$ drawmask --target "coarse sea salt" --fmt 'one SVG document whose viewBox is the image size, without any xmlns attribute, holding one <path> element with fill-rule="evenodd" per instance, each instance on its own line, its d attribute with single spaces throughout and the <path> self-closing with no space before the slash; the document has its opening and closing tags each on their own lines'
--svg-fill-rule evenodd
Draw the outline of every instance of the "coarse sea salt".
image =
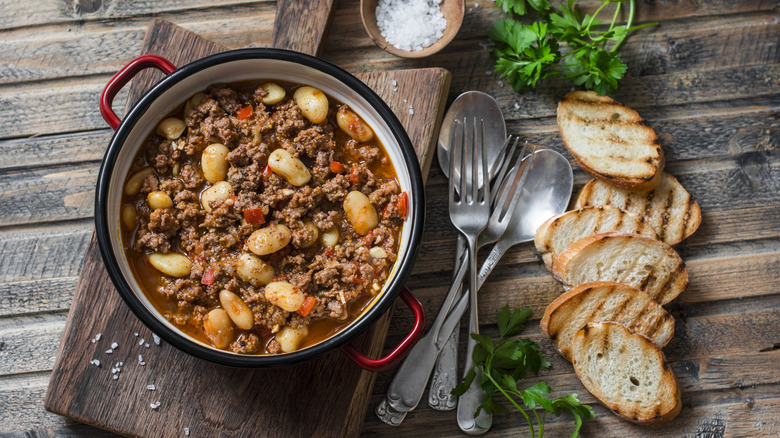
<svg viewBox="0 0 780 438">
<path fill-rule="evenodd" d="M 388 43 L 399 49 L 409 51 L 418 51 L 431 45 L 442 38 L 447 22 L 440 8 L 441 0 L 379 0 L 376 10 L 377 25 L 382 35 Z"/>
</svg>

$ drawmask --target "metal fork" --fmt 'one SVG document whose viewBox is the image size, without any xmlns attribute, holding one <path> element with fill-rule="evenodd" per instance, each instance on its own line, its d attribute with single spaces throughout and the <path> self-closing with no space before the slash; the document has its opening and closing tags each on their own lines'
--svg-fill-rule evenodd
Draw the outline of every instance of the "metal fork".
<svg viewBox="0 0 780 438">
<path fill-rule="evenodd" d="M 469 283 L 470 299 L 469 303 L 472 315 L 469 326 L 469 333 L 479 333 L 477 313 L 477 241 L 479 234 L 487 227 L 490 216 L 490 188 L 487 179 L 487 159 L 484 147 L 484 122 L 473 120 L 471 133 L 468 124 L 464 119 L 463 139 L 460 149 L 454 145 L 450 169 L 449 192 L 449 212 L 452 223 L 463 235 L 466 241 L 468 260 Z M 472 412 L 484 401 L 484 394 L 479 385 L 481 375 L 474 380 L 477 384 L 471 386 L 459 401 L 459 411 L 461 403 Z M 480 419 L 471 417 L 468 421 L 461 422 L 459 417 L 459 426 L 467 433 L 476 429 L 488 429 L 490 425 L 480 424 Z M 455 174 L 455 166 L 460 166 L 460 175 Z M 459 190 L 456 190 L 456 179 L 459 183 Z M 483 182 L 478 171 L 481 167 Z M 467 406 L 474 403 L 473 407 Z"/>
</svg>

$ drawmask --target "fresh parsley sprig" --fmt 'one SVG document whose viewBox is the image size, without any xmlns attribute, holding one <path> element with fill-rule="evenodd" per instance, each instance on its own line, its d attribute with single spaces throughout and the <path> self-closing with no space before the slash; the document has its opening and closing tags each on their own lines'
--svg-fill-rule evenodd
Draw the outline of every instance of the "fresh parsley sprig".
<svg viewBox="0 0 780 438">
<path fill-rule="evenodd" d="M 537 376 L 540 370 L 549 368 L 551 364 L 539 351 L 538 345 L 526 339 L 519 339 L 514 336 L 521 332 L 531 313 L 531 308 L 517 309 L 511 313 L 508 306 L 504 306 L 498 316 L 499 340 L 495 343 L 491 338 L 477 334 L 470 335 L 478 342 L 473 352 L 474 366 L 467 374 L 462 382 L 453 389 L 452 393 L 459 396 L 465 393 L 475 377 L 477 367 L 482 371 L 481 387 L 487 396 L 475 413 L 475 418 L 483 408 L 493 413 L 507 412 L 508 408 L 494 400 L 493 395 L 502 394 L 527 420 L 532 437 L 542 438 L 544 431 L 545 418 L 548 412 L 557 416 L 563 411 L 571 413 L 575 419 L 575 429 L 571 438 L 577 437 L 583 420 L 596 417 L 589 405 L 580 404 L 576 393 L 553 399 L 546 397 L 552 391 L 546 383 L 541 382 L 529 388 L 521 390 L 518 386 L 518 381 L 525 377 L 529 369 Z M 525 409 L 531 410 L 539 427 L 537 436 L 529 414 Z M 543 408 L 540 416 L 537 407 Z M 526 409 L 519 405 L 520 400 Z"/>
<path fill-rule="evenodd" d="M 493 52 L 497 60 L 495 69 L 517 92 L 526 86 L 535 87 L 538 81 L 555 76 L 567 79 L 576 85 L 582 85 L 601 94 L 614 93 L 618 87 L 618 82 L 626 72 L 626 67 L 616 52 L 631 31 L 658 24 L 653 22 L 632 27 L 634 16 L 634 0 L 605 0 L 593 14 L 582 17 L 574 7 L 574 0 L 561 4 L 558 10 L 554 9 L 548 0 L 497 0 L 497 5 L 505 12 L 522 16 L 535 9 L 539 19 L 531 24 L 524 24 L 512 19 L 497 20 L 488 32 L 488 37 L 499 45 Z M 608 4 L 617 3 L 610 24 L 606 30 L 597 17 Z M 629 1 L 629 16 L 626 25 L 616 25 L 622 5 Z M 569 48 L 564 54 L 561 50 L 562 44 Z"/>
</svg>

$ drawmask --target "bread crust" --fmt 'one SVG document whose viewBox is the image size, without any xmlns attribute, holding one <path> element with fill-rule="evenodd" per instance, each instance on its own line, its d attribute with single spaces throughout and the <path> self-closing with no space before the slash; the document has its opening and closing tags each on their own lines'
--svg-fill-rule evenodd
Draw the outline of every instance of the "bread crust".
<svg viewBox="0 0 780 438">
<path fill-rule="evenodd" d="M 535 246 L 548 270 L 551 270 L 554 259 L 561 250 L 556 251 L 553 247 L 556 233 L 566 233 L 563 227 L 582 226 L 587 225 L 580 237 L 586 237 L 587 235 L 610 231 L 619 231 L 640 234 L 657 239 L 656 233 L 643 217 L 635 213 L 610 206 L 587 206 L 579 209 L 569 211 L 552 217 L 546 221 L 537 229 L 534 239 Z"/>
<path fill-rule="evenodd" d="M 631 190 L 645 191 L 653 189 L 660 182 L 660 174 L 665 165 L 665 157 L 656 134 L 643 118 L 635 111 L 606 96 L 601 96 L 591 91 L 575 91 L 566 95 L 564 99 L 558 103 L 557 118 L 560 133 L 565 146 L 578 163 L 585 171 L 608 184 L 621 188 Z M 612 108 L 618 108 L 624 113 L 629 115 L 631 120 L 625 121 L 605 118 L 600 120 L 584 119 L 582 124 L 587 127 L 590 122 L 600 122 L 604 124 L 617 125 L 631 128 L 633 132 L 641 132 L 645 137 L 641 143 L 654 149 L 655 155 L 647 156 L 644 161 L 653 169 L 651 173 L 632 176 L 625 174 L 612 174 L 606 169 L 599 169 L 592 165 L 588 157 L 580 154 L 574 146 L 576 138 L 581 138 L 582 132 L 571 132 L 566 128 L 565 119 L 569 117 L 576 117 L 571 111 L 576 105 L 587 106 L 594 106 L 594 112 L 603 115 Z M 629 143 L 633 140 L 617 137 L 620 142 Z M 591 145 L 597 149 L 600 145 Z"/>
<path fill-rule="evenodd" d="M 674 419 L 680 412 L 682 407 L 681 390 L 674 374 L 666 361 L 665 355 L 659 348 L 644 336 L 630 332 L 622 325 L 611 322 L 589 323 L 575 335 L 575 348 L 579 348 L 581 343 L 585 341 L 585 337 L 595 333 L 618 330 L 623 331 L 624 336 L 633 337 L 643 344 L 642 350 L 645 361 L 657 361 L 663 367 L 661 384 L 672 392 L 672 400 L 666 400 L 669 404 L 664 406 L 653 415 L 644 412 L 631 414 L 629 411 L 630 407 L 608 401 L 600 388 L 589 385 L 583 367 L 575 360 L 574 365 L 575 373 L 588 391 L 606 407 L 619 417 L 627 421 L 646 426 L 658 425 Z M 618 348 L 618 345 L 608 344 L 603 348 Z"/>
<path fill-rule="evenodd" d="M 584 322 L 589 323 L 610 321 L 622 324 L 632 332 L 644 335 L 660 348 L 666 345 L 674 335 L 675 319 L 651 297 L 640 290 L 631 286 L 614 282 L 593 282 L 579 285 L 561 295 L 548 306 L 540 322 L 541 329 L 549 338 L 560 354 L 571 361 L 570 345 L 563 344 L 572 340 L 564 331 L 571 328 L 571 322 L 580 320 L 574 312 L 581 309 L 577 307 L 593 295 L 604 293 L 608 295 L 628 295 L 628 300 L 613 303 L 613 308 L 603 309 L 609 297 L 605 296 L 597 309 L 584 309 L 588 314 Z M 643 312 L 636 312 L 629 304 L 636 300 L 646 306 Z M 557 320 L 553 327 L 550 322 Z"/>
<path fill-rule="evenodd" d="M 673 300 L 687 287 L 689 276 L 684 263 L 677 252 L 666 244 L 660 241 L 636 234 L 617 232 L 604 232 L 583 238 L 573 243 L 557 256 L 554 261 L 551 272 L 554 277 L 568 287 L 577 286 L 569 281 L 569 266 L 583 251 L 588 250 L 594 245 L 614 239 L 623 239 L 628 245 L 628 240 L 639 241 L 641 245 L 660 246 L 664 253 L 675 261 L 675 269 L 670 273 L 670 277 L 665 284 L 661 285 L 657 293 L 652 293 L 645 287 L 637 287 L 647 293 L 663 305 Z M 599 278 L 590 281 L 608 281 L 607 279 Z"/>
</svg>

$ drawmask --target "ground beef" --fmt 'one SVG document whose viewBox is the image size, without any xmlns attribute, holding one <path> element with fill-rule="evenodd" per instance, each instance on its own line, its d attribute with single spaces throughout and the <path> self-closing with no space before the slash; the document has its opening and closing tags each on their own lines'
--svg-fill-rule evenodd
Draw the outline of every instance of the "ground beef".
<svg viewBox="0 0 780 438">
<path fill-rule="evenodd" d="M 304 117 L 288 89 L 285 101 L 267 107 L 261 102 L 266 93 L 262 87 L 216 85 L 187 103 L 185 112 L 170 117 L 182 117 L 187 128 L 181 137 L 172 141 L 152 134 L 132 164 L 134 171 L 151 166 L 155 172 L 144 180 L 139 194 L 125 197 L 123 205 L 136 205 L 138 227 L 125 233 L 132 249 L 128 254 L 138 273 L 150 268 L 145 259 L 148 252 L 185 254 L 191 262 L 190 275 L 178 279 L 162 275 L 154 292 L 166 303 L 161 312 L 170 321 L 195 336 L 204 331 L 203 321 L 208 313 L 221 306 L 220 291 L 227 290 L 241 298 L 252 313 L 254 325 L 249 331 L 234 327 L 234 336 L 224 349 L 243 354 L 280 353 L 281 347 L 273 335 L 284 327 L 307 328 L 313 319 L 328 318 L 341 322 L 349 319 L 351 304 L 359 297 L 367 301 L 375 292 L 375 284 L 386 280 L 397 256 L 398 235 L 402 222 L 398 206 L 401 188 L 388 171 L 390 160 L 376 141 L 360 143 L 336 128 L 335 115 L 338 107 L 332 104 L 327 122 L 313 124 Z M 201 152 L 212 143 L 222 143 L 228 148 L 226 179 L 233 192 L 207 206 L 201 205 L 201 193 L 212 185 L 202 174 Z M 365 193 L 380 216 L 380 223 L 365 236 L 358 235 L 347 220 L 343 208 L 343 200 L 352 189 Z M 287 312 L 266 299 L 264 281 L 252 276 L 259 272 L 290 284 L 312 301 L 310 311 Z M 271 151 L 282 147 L 302 161 L 312 174 L 309 183 L 296 187 L 266 166 Z M 271 223 L 285 225 L 289 230 L 290 243 L 274 253 L 254 255 L 245 241 Z M 153 210 L 147 206 L 146 195 L 160 189 L 173 199 L 173 207 Z M 318 237 L 331 230 L 339 231 L 338 245 L 326 247 Z M 372 258 L 370 248 L 383 248 L 385 256 Z M 247 259 L 258 264 L 249 270 Z M 208 336 L 201 334 L 203 342 L 210 342 Z"/>
</svg>

